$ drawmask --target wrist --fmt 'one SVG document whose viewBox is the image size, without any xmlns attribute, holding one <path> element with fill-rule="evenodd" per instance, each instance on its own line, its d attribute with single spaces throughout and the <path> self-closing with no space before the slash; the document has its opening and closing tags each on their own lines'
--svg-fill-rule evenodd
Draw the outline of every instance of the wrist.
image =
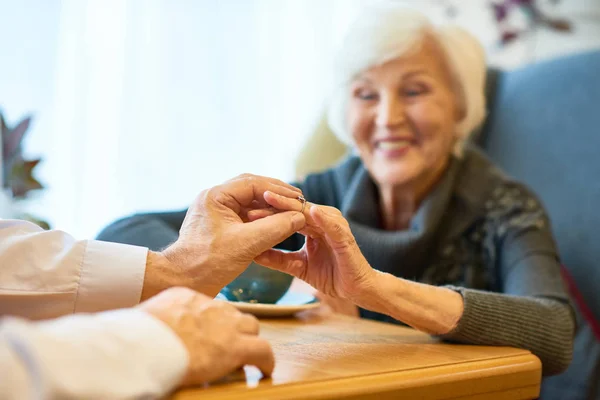
<svg viewBox="0 0 600 400">
<path fill-rule="evenodd" d="M 389 289 L 387 289 L 391 275 L 374 269 L 372 270 L 359 292 L 354 296 L 353 301 L 356 305 L 362 308 L 381 313 L 386 313 L 385 301 L 384 297 L 389 293 Z"/>
<path fill-rule="evenodd" d="M 373 282 L 372 289 L 361 300 L 357 305 L 369 310 L 388 315 L 426 333 L 437 335 L 448 333 L 455 328 L 463 313 L 463 301 L 461 295 L 449 289 L 415 282 L 396 277 L 390 274 L 377 271 L 376 277 Z"/>
<path fill-rule="evenodd" d="M 211 297 L 215 297 L 223 287 L 215 283 L 215 277 L 219 277 L 218 268 L 212 268 L 213 265 L 217 266 L 221 263 L 210 257 L 210 251 L 200 249 L 200 245 L 190 248 L 178 242 L 177 242 L 164 250 L 160 253 L 167 261 L 170 266 L 170 271 L 176 271 L 171 274 L 176 286 L 184 286 Z"/>
<path fill-rule="evenodd" d="M 170 287 L 181 285 L 179 281 L 182 277 L 178 277 L 174 265 L 163 253 L 151 251 L 149 250 L 147 255 L 145 272 L 141 298 L 142 301 L 147 299 Z"/>
</svg>

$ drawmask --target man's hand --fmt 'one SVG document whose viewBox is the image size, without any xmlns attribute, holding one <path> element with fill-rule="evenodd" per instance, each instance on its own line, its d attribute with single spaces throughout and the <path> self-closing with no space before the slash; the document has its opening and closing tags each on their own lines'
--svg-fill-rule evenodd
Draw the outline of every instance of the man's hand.
<svg viewBox="0 0 600 400">
<path fill-rule="evenodd" d="M 226 285 L 238 276 L 250 263 L 255 257 L 274 246 L 305 226 L 305 218 L 303 214 L 295 211 L 276 211 L 264 200 L 264 192 L 269 191 L 290 200 L 295 199 L 302 194 L 299 189 L 275 179 L 251 175 L 242 175 L 214 188 L 206 190 L 199 195 L 189 209 L 181 229 L 179 238 L 176 242 L 161 253 L 149 252 L 142 296 L 145 299 L 169 287 L 176 286 L 186 286 L 213 297 Z M 249 222 L 248 213 L 257 210 L 270 210 L 267 217 Z"/>
<path fill-rule="evenodd" d="M 181 385 L 196 385 L 216 380 L 246 365 L 255 365 L 268 377 L 274 369 L 274 355 L 268 342 L 258 337 L 259 327 L 257 319 L 250 315 L 242 313 L 227 303 L 215 300 L 186 288 L 178 287 L 169 289 L 142 303 L 137 307 L 165 323 L 181 339 L 189 354 L 188 372 Z"/>
</svg>

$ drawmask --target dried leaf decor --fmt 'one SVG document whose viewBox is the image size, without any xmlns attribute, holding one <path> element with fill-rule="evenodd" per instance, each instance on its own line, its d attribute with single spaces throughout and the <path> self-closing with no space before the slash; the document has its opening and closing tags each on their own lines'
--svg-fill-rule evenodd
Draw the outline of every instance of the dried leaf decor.
<svg viewBox="0 0 600 400">
<path fill-rule="evenodd" d="M 22 143 L 31 122 L 31 117 L 27 117 L 22 120 L 13 128 L 9 128 L 1 112 L 0 115 L 0 136 L 2 144 L 2 158 L 3 186 L 11 191 L 13 198 L 17 199 L 26 197 L 31 190 L 43 189 L 43 185 L 33 176 L 34 169 L 39 163 L 41 159 L 26 160 L 23 156 L 22 151 Z"/>
</svg>

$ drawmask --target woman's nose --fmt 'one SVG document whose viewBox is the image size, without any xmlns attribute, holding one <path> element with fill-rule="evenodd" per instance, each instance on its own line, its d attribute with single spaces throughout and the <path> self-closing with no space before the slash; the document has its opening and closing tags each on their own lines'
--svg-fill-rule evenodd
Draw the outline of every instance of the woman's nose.
<svg viewBox="0 0 600 400">
<path fill-rule="evenodd" d="M 401 101 L 397 96 L 383 96 L 377 108 L 376 122 L 379 127 L 392 127 L 403 123 L 405 118 L 405 113 L 404 106 Z"/>
</svg>

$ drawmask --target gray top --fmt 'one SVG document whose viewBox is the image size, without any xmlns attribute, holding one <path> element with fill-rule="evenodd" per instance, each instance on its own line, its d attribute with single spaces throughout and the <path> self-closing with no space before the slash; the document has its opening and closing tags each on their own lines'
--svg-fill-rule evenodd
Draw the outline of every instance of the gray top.
<svg viewBox="0 0 600 400">
<path fill-rule="evenodd" d="M 308 201 L 339 208 L 348 221 L 362 252 L 372 267 L 399 277 L 439 286 L 448 286 L 460 293 L 464 300 L 464 313 L 456 328 L 441 339 L 462 343 L 512 346 L 530 350 L 541 359 L 545 376 L 566 370 L 572 356 L 575 323 L 568 296 L 561 280 L 559 259 L 546 214 L 538 199 L 523 185 L 507 178 L 479 151 L 469 148 L 461 160 L 453 159 L 443 179 L 423 202 L 411 222 L 410 230 L 388 231 L 382 229 L 377 188 L 359 158 L 352 156 L 333 169 L 309 176 L 299 185 Z M 98 239 L 148 246 L 158 250 L 174 241 L 186 213 L 182 212 L 142 214 L 118 221 L 104 230 Z M 300 249 L 304 241 L 301 235 L 293 235 L 280 246 L 290 250 Z M 396 322 L 388 316 L 361 309 L 362 317 L 392 322 Z"/>
<path fill-rule="evenodd" d="M 308 201 L 338 207 L 348 221 L 358 244 L 372 267 L 399 277 L 439 286 L 446 285 L 460 293 L 464 299 L 464 314 L 455 330 L 441 338 L 457 342 L 488 345 L 506 345 L 529 349 L 543 361 L 543 374 L 554 374 L 565 370 L 571 360 L 574 329 L 574 319 L 560 274 L 560 263 L 547 216 L 540 202 L 525 186 L 509 179 L 479 151 L 469 147 L 462 160 L 453 159 L 442 180 L 422 203 L 410 224 L 410 229 L 402 231 L 387 231 L 382 229 L 377 188 L 359 157 L 351 157 L 335 168 L 322 173 L 309 176 L 299 185 Z M 361 309 L 361 316 L 394 323 L 391 317 Z M 300 247 L 304 240 L 297 236 L 285 242 L 282 247 L 293 249 Z"/>
</svg>

